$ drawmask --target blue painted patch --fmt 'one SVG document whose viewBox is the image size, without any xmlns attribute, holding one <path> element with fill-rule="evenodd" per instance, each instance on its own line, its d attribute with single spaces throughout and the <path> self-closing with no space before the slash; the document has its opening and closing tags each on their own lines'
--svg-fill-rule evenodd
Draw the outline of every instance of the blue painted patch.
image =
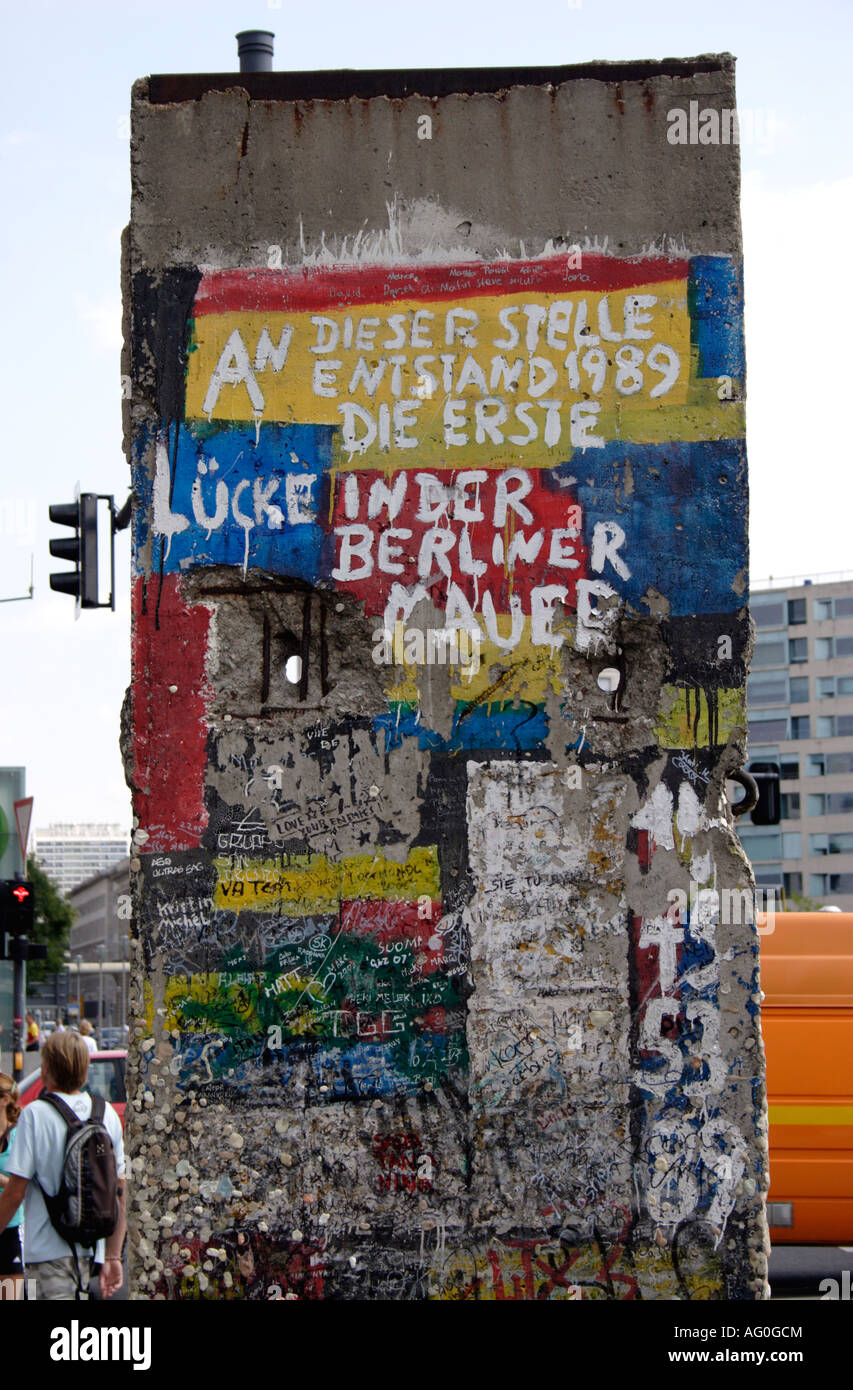
<svg viewBox="0 0 853 1390">
<path fill-rule="evenodd" d="M 376 716 L 373 729 L 385 731 L 385 752 L 402 746 L 404 738 L 417 737 L 419 749 L 427 751 L 458 752 L 469 750 L 493 750 L 530 751 L 542 746 L 548 735 L 548 722 L 544 706 L 529 704 L 516 708 L 511 705 L 474 706 L 457 703 L 450 737 L 446 738 L 425 726 L 415 710 L 401 708 Z"/>
<path fill-rule="evenodd" d="M 744 354 L 742 320 L 743 308 L 742 267 L 727 257 L 699 256 L 691 260 L 688 281 L 688 303 L 691 325 L 691 343 L 698 353 L 697 373 L 700 378 L 717 377 L 725 374 L 739 380 L 744 374 Z"/>
<path fill-rule="evenodd" d="M 181 426 L 176 460 L 169 463 L 174 472 L 170 503 L 170 541 L 156 531 L 151 483 L 146 478 L 140 490 L 145 511 L 150 510 L 154 567 L 162 561 L 166 574 L 217 565 L 264 570 L 316 582 L 326 535 L 319 519 L 326 504 L 325 479 L 331 460 L 331 427 L 306 425 L 263 425 L 256 440 L 256 428 L 197 424 Z"/>
<path fill-rule="evenodd" d="M 616 521 L 626 536 L 617 553 L 631 573 L 627 579 L 617 573 L 608 558 L 599 574 L 591 568 L 595 555 L 590 556 L 589 578 L 604 580 L 638 612 L 649 609 L 644 597 L 651 587 L 667 598 L 672 616 L 735 612 L 746 605 L 745 587 L 737 593 L 733 586 L 747 565 L 748 555 L 745 455 L 740 441 L 724 440 L 696 443 L 679 442 L 656 445 L 617 443 L 575 456 L 570 465 L 560 465 L 557 475 L 577 477 L 576 497 L 584 509 L 583 529 L 585 545 L 592 546 L 596 523 Z"/>
</svg>

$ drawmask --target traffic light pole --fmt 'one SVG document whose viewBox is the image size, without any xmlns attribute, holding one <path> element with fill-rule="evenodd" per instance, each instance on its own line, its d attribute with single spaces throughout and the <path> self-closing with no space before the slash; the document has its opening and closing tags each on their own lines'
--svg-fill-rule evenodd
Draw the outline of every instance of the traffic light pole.
<svg viewBox="0 0 853 1390">
<path fill-rule="evenodd" d="M 26 961 L 16 958 L 13 962 L 13 1079 L 17 1082 L 22 1078 L 24 1057 L 24 1021 L 26 994 Z"/>
</svg>

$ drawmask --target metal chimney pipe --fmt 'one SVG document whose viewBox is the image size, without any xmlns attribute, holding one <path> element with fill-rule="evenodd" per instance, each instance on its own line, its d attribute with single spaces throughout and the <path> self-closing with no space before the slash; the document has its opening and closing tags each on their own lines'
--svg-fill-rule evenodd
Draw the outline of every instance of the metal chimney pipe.
<svg viewBox="0 0 853 1390">
<path fill-rule="evenodd" d="M 274 32 L 259 30 L 246 30 L 236 34 L 241 72 L 250 72 L 271 71 L 273 66 Z"/>
</svg>

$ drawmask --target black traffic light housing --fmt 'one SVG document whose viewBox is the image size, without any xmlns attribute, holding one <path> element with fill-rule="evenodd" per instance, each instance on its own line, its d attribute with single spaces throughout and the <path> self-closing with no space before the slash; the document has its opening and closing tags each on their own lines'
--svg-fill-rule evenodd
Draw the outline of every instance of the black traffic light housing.
<svg viewBox="0 0 853 1390">
<path fill-rule="evenodd" d="M 758 786 L 758 801 L 750 814 L 753 825 L 771 826 L 780 824 L 781 819 L 780 770 L 777 764 L 766 762 L 750 763 L 749 771 Z"/>
<path fill-rule="evenodd" d="M 80 608 L 94 608 L 109 607 L 115 611 L 114 553 L 115 514 L 114 498 L 110 495 L 80 493 L 76 502 L 49 506 L 49 518 L 54 523 L 73 528 L 76 535 L 49 541 L 49 551 L 52 557 L 74 561 L 75 570 L 50 573 L 49 584 L 52 590 L 74 596 Z M 110 529 L 110 597 L 108 602 L 99 603 L 98 540 L 98 501 L 106 501 L 109 505 Z"/>
<path fill-rule="evenodd" d="M 0 959 L 19 961 L 46 959 L 48 947 L 41 943 L 32 942 L 27 938 L 33 929 L 35 900 L 33 884 L 24 879 L 0 880 Z"/>
<path fill-rule="evenodd" d="M 9 936 L 26 935 L 32 931 L 34 923 L 34 907 L 35 903 L 33 883 L 22 879 L 0 881 L 0 927 Z"/>
<path fill-rule="evenodd" d="M 25 936 L 11 936 L 7 933 L 0 933 L 0 959 L 7 959 L 13 961 L 22 961 L 43 960 L 47 958 L 48 949 L 46 944 L 32 942 Z"/>
</svg>

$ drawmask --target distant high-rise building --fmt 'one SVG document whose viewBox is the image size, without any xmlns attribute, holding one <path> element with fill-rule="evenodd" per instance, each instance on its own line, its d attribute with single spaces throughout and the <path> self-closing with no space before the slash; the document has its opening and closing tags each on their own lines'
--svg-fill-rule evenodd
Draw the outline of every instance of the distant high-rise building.
<svg viewBox="0 0 853 1390">
<path fill-rule="evenodd" d="M 93 876 L 110 868 L 129 853 L 130 834 L 117 824 L 54 824 L 46 829 L 35 830 L 33 841 L 33 854 L 48 874 L 65 894 Z"/>
<path fill-rule="evenodd" d="M 750 763 L 776 763 L 781 771 L 782 820 L 779 826 L 752 827 L 747 816 L 738 831 L 760 887 L 782 886 L 787 896 L 798 895 L 853 911 L 853 575 L 835 580 L 828 576 L 768 583 L 752 591 L 749 604 L 757 632 L 747 691 Z"/>
</svg>

